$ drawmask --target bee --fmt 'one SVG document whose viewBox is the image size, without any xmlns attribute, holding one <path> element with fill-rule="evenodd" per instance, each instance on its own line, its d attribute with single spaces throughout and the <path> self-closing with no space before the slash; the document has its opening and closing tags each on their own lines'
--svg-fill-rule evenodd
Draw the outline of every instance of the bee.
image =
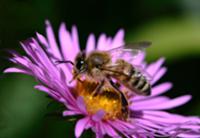
<svg viewBox="0 0 200 138">
<path fill-rule="evenodd" d="M 99 94 L 98 93 L 105 84 L 105 83 L 108 84 L 115 89 L 121 94 L 122 104 L 125 108 L 128 104 L 126 97 L 123 92 L 120 91 L 118 86 L 116 85 L 117 83 L 138 95 L 150 95 L 151 91 L 151 86 L 147 76 L 144 75 L 141 70 L 127 61 L 121 58 L 124 56 L 130 55 L 131 59 L 136 57 L 147 47 L 152 43 L 146 41 L 135 43 L 130 44 L 126 44 L 122 46 L 117 47 L 110 50 L 101 51 L 97 50 L 92 51 L 86 55 L 87 54 L 83 51 L 82 51 L 76 55 L 74 62 L 70 61 L 58 61 L 58 63 L 71 63 L 73 66 L 73 78 L 71 81 L 77 79 L 81 81 L 80 77 L 85 76 L 90 79 L 94 80 L 100 84 L 95 88 L 95 93 Z"/>
</svg>

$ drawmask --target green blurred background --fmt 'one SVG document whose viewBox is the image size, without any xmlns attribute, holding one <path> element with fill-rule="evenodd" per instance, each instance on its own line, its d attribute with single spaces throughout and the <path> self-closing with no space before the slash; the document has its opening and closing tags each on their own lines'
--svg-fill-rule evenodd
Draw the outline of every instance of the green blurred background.
<svg viewBox="0 0 200 138">
<path fill-rule="evenodd" d="M 147 60 L 152 61 L 160 57 L 166 57 L 166 61 L 165 65 L 168 66 L 168 74 L 159 82 L 166 81 L 172 81 L 174 85 L 173 89 L 166 95 L 173 97 L 188 93 L 193 95 L 193 100 L 183 107 L 177 108 L 171 111 L 187 115 L 191 114 L 196 115 L 200 115 L 200 103 L 199 99 L 200 93 L 199 89 L 200 69 L 200 0 L 170 0 L 166 1 L 154 0 L 128 0 L 124 1 L 116 0 L 103 0 L 99 1 L 91 0 L 86 1 L 80 0 L 0 0 L 0 45 L 1 51 L 0 66 L 1 72 L 7 67 L 12 65 L 6 59 L 5 49 L 14 49 L 22 52 L 19 45 L 19 41 L 35 35 L 36 30 L 44 35 L 44 23 L 45 19 L 49 19 L 53 25 L 56 35 L 59 26 L 61 22 L 65 21 L 69 29 L 74 23 L 78 26 L 80 41 L 83 49 L 87 37 L 90 32 L 94 32 L 98 36 L 102 31 L 110 35 L 114 35 L 119 28 L 124 28 L 126 32 L 126 40 L 130 42 L 142 40 L 149 40 L 153 42 L 152 47 L 147 50 Z M 56 107 L 46 108 L 50 101 L 44 93 L 33 89 L 33 87 L 36 83 L 34 79 L 28 76 L 19 74 L 7 74 L 5 75 L 1 73 L 0 82 L 0 138 L 32 138 L 39 137 L 58 138 L 74 137 L 73 128 L 75 124 L 59 118 L 45 115 Z M 91 137 L 91 134 L 86 134 L 85 137 Z"/>
</svg>

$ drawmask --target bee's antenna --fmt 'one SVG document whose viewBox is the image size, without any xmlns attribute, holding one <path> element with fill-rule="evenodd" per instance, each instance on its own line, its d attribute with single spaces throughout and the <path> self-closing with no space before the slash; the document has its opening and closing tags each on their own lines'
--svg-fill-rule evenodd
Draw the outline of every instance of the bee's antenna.
<svg viewBox="0 0 200 138">
<path fill-rule="evenodd" d="M 68 60 L 64 60 L 62 61 L 55 61 L 56 65 L 57 64 L 70 63 L 71 65 L 75 65 L 74 64 L 72 61 Z"/>
</svg>

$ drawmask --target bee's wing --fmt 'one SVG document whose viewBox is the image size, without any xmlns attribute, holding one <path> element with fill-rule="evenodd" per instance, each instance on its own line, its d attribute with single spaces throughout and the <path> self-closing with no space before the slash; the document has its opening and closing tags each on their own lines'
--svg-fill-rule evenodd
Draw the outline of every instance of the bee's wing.
<svg viewBox="0 0 200 138">
<path fill-rule="evenodd" d="M 145 48 L 149 47 L 151 44 L 151 42 L 147 41 L 142 41 L 140 42 L 132 43 L 128 43 L 124 45 L 108 50 L 108 52 L 109 52 L 111 56 L 113 61 L 116 61 L 118 59 L 122 58 L 127 61 L 129 62 L 130 61 L 136 58 L 142 53 L 144 52 Z M 148 73 L 138 65 L 134 65 L 134 67 L 138 69 L 138 70 L 142 72 L 142 74 L 146 76 L 146 78 L 150 81 L 152 80 L 152 76 Z M 115 62 L 113 62 L 113 67 L 118 66 Z M 110 68 L 108 69 L 112 69 L 112 67 L 108 67 Z"/>
<path fill-rule="evenodd" d="M 153 76 L 148 73 L 144 68 L 142 68 L 138 65 L 134 65 L 134 67 L 138 70 L 145 76 L 148 81 L 152 81 L 153 80 Z"/>
<path fill-rule="evenodd" d="M 116 71 L 116 67 L 120 67 L 121 65 L 122 64 L 112 63 L 114 64 L 109 64 L 111 65 L 103 67 L 100 69 L 107 71 L 113 72 L 114 73 L 118 73 L 116 74 L 127 76 L 127 74 L 124 74 L 124 72 L 120 70 L 121 71 L 117 70 Z M 145 70 L 139 66 L 137 65 L 133 65 L 133 67 L 138 71 L 136 72 L 140 72 L 143 76 L 145 76 L 148 81 L 152 81 L 153 80 L 153 76 L 152 76 Z"/>
<path fill-rule="evenodd" d="M 117 58 L 122 58 L 124 56 L 129 56 L 133 59 L 135 58 L 141 53 L 145 50 L 145 48 L 149 47 L 151 44 L 151 42 L 147 41 L 142 41 L 140 42 L 132 43 L 128 43 L 118 47 L 111 49 L 106 52 L 109 52 L 111 54 L 112 58 L 119 59 Z"/>
</svg>

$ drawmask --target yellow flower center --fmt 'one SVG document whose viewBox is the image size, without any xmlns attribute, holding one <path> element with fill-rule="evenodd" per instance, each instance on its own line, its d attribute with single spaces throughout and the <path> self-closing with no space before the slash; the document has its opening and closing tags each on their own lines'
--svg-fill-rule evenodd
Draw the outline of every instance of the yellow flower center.
<svg viewBox="0 0 200 138">
<path fill-rule="evenodd" d="M 94 91 L 98 84 L 93 81 L 85 80 L 83 82 L 77 81 L 77 94 L 78 96 L 82 96 L 86 105 L 87 110 L 89 114 L 93 115 L 94 114 L 98 111 L 100 110 L 104 110 L 105 111 L 105 115 L 103 119 L 105 120 L 109 119 L 113 120 L 117 118 L 120 119 L 126 119 L 127 117 L 127 113 L 124 113 L 122 110 L 123 107 L 122 106 L 121 98 L 119 92 L 118 92 L 111 87 L 105 86 L 102 87 L 100 92 L 96 94 L 95 93 Z"/>
</svg>

